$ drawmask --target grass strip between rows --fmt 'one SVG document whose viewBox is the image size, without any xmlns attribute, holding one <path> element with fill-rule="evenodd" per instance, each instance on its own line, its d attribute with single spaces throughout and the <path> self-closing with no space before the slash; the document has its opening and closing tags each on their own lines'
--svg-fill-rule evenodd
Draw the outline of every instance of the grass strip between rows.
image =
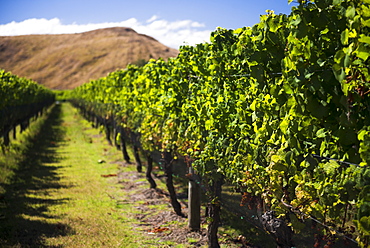
<svg viewBox="0 0 370 248">
<path fill-rule="evenodd" d="M 139 232 L 134 230 L 133 226 L 137 221 L 133 218 L 135 209 L 128 205 L 120 205 L 118 209 L 116 199 L 125 199 L 117 181 L 117 177 L 102 177 L 102 175 L 117 174 L 119 164 L 113 162 L 121 160 L 121 155 L 114 147 L 109 147 L 97 130 L 92 128 L 69 104 L 63 103 L 52 108 L 48 116 L 36 121 L 29 130 L 18 139 L 13 141 L 10 150 L 1 156 L 0 167 L 3 173 L 0 179 L 0 217 L 0 247 L 149 247 L 149 239 Z"/>
</svg>

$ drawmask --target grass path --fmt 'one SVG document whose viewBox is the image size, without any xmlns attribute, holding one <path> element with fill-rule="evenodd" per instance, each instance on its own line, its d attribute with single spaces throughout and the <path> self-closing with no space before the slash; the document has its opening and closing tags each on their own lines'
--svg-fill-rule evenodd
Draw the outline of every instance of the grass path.
<svg viewBox="0 0 370 248">
<path fill-rule="evenodd" d="M 95 129 L 90 128 L 89 124 L 78 115 L 75 109 L 68 104 L 64 103 L 53 108 L 44 122 L 38 121 L 35 128 L 38 132 L 30 130 L 26 140 L 14 142 L 13 147 L 9 154 L 22 154 L 15 157 L 10 156 L 0 159 L 0 167 L 6 168 L 0 181 L 0 247 L 149 247 L 143 243 L 145 239 L 140 232 L 135 232 L 131 227 L 136 222 L 129 206 L 117 208 L 115 198 L 124 198 L 119 188 L 116 177 L 101 177 L 104 175 L 117 173 L 118 164 L 113 161 L 121 160 L 120 154 L 114 147 L 109 147 Z"/>
</svg>

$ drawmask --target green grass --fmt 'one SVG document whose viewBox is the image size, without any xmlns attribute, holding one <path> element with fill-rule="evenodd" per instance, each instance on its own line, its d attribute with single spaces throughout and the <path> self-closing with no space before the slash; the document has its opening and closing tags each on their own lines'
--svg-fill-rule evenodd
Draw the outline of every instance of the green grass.
<svg viewBox="0 0 370 248">
<path fill-rule="evenodd" d="M 132 228 L 137 221 L 133 218 L 134 212 L 130 205 L 124 204 L 117 207 L 117 199 L 125 198 L 117 183 L 117 177 L 104 178 L 100 175 L 115 174 L 118 170 L 118 164 L 113 162 L 121 159 L 121 155 L 115 148 L 107 146 L 101 135 L 77 114 L 76 110 L 68 104 L 62 104 L 54 107 L 49 114 L 49 119 L 43 118 L 33 123 L 29 131 L 17 140 L 12 142 L 12 146 L 6 154 L 1 156 L 0 165 L 1 174 L 0 183 L 0 247 L 150 247 L 149 242 L 155 242 Z M 103 159 L 106 163 L 98 163 Z"/>
</svg>

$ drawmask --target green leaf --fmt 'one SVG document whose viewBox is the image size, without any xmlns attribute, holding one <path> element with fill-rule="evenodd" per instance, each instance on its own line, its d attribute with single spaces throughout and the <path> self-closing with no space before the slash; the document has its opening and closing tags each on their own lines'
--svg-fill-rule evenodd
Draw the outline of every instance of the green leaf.
<svg viewBox="0 0 370 248">
<path fill-rule="evenodd" d="M 326 61 L 327 60 L 322 60 L 320 57 L 317 61 L 317 64 L 321 67 L 325 65 Z"/>
<path fill-rule="evenodd" d="M 366 216 L 362 217 L 359 221 L 360 226 L 360 230 L 364 232 L 366 235 L 370 235 L 370 216 Z"/>
<path fill-rule="evenodd" d="M 340 50 L 336 52 L 334 59 L 335 63 L 339 64 L 340 65 L 344 64 L 343 63 L 344 58 L 346 54 L 345 53 L 343 50 Z"/>
<path fill-rule="evenodd" d="M 345 78 L 345 72 L 343 68 L 339 65 L 338 64 L 334 64 L 333 67 L 333 72 L 336 78 L 339 82 L 342 82 Z"/>
<path fill-rule="evenodd" d="M 335 161 L 331 160 L 330 161 L 324 164 L 323 167 L 324 171 L 328 174 L 330 175 L 334 174 L 335 170 L 341 166 Z"/>
<path fill-rule="evenodd" d="M 293 16 L 296 18 L 290 22 L 290 24 L 296 26 L 297 25 L 302 21 L 300 16 L 298 15 Z"/>
<path fill-rule="evenodd" d="M 365 20 L 361 22 L 361 24 L 367 27 L 370 27 L 370 19 L 366 20 Z"/>
<path fill-rule="evenodd" d="M 356 51 L 355 50 L 355 54 L 356 54 L 358 58 L 360 58 L 364 61 L 366 61 L 370 55 L 370 47 L 365 45 L 366 44 L 360 43 Z"/>
<path fill-rule="evenodd" d="M 359 40 L 360 42 L 370 44 L 370 37 L 363 34 L 361 34 Z"/>
<path fill-rule="evenodd" d="M 350 58 L 350 54 L 346 54 L 343 61 L 343 67 L 348 68 L 350 65 L 350 61 L 351 63 Z"/>
<path fill-rule="evenodd" d="M 287 167 L 282 163 L 280 162 L 276 162 L 278 163 L 273 163 L 272 168 L 273 169 L 277 171 L 283 171 L 281 172 L 287 171 Z"/>
<path fill-rule="evenodd" d="M 370 16 L 370 6 L 368 7 L 364 4 L 362 5 L 361 6 L 361 11 L 362 11 L 361 15 L 362 17 L 366 17 L 369 18 Z M 368 0 L 369 1 L 368 3 L 369 5 L 370 1 Z"/>
<path fill-rule="evenodd" d="M 297 69 L 296 68 L 296 67 L 294 63 L 287 55 L 282 61 L 282 68 L 286 71 L 284 72 L 289 72 L 289 71 Z"/>
<path fill-rule="evenodd" d="M 356 13 L 356 9 L 352 6 L 349 6 L 346 11 L 345 16 L 348 18 L 353 19 Z"/>
<path fill-rule="evenodd" d="M 323 129 L 319 129 L 316 133 L 316 137 L 321 138 L 325 138 L 326 136 L 325 128 L 321 128 Z"/>
<path fill-rule="evenodd" d="M 363 141 L 365 140 L 365 135 L 369 133 L 368 132 L 367 130 L 360 130 L 358 134 L 358 140 Z"/>
<path fill-rule="evenodd" d="M 277 31 L 281 25 L 279 24 L 281 23 L 276 22 L 274 18 L 272 17 L 271 16 L 268 20 L 268 24 L 270 32 L 274 32 L 273 33 Z"/>
<path fill-rule="evenodd" d="M 344 29 L 346 30 L 342 31 L 341 36 L 341 41 L 343 45 L 348 45 L 349 31 L 348 29 Z"/>
<path fill-rule="evenodd" d="M 286 83 L 284 83 L 283 86 L 283 88 L 286 94 L 293 94 L 293 91 L 291 87 Z"/>
<path fill-rule="evenodd" d="M 324 141 L 322 141 L 320 147 L 320 154 L 321 156 L 324 155 L 326 154 L 324 153 L 326 149 L 326 144 L 328 144 Z"/>
</svg>

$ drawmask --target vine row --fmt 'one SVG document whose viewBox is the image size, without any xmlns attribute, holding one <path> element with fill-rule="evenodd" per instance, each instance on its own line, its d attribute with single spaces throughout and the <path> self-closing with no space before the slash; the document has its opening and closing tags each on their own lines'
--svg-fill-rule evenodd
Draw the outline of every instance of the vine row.
<svg viewBox="0 0 370 248">
<path fill-rule="evenodd" d="M 19 77 L 11 73 L 4 70 L 0 70 L 0 125 L 0 138 L 2 138 L 2 145 L 8 146 L 10 141 L 9 135 L 12 130 L 15 130 L 19 124 L 21 132 L 27 128 L 32 117 L 36 117 L 42 114 L 43 110 L 54 102 L 54 93 L 50 90 L 29 79 Z M 16 138 L 16 132 L 13 131 L 13 138 Z"/>
<path fill-rule="evenodd" d="M 144 151 L 158 151 L 170 153 L 172 157 L 186 156 L 191 158 L 193 167 L 209 187 L 211 218 L 209 229 L 209 242 L 211 247 L 219 247 L 216 239 L 220 191 L 223 182 L 231 183 L 252 198 L 256 196 L 263 210 L 271 210 L 293 233 L 302 230 L 302 215 L 295 215 L 292 209 L 316 218 L 326 225 L 341 230 L 362 246 L 367 247 L 370 241 L 370 171 L 368 166 L 370 161 L 370 80 L 369 67 L 370 45 L 370 0 L 322 0 L 308 1 L 302 0 L 289 15 L 277 15 L 270 11 L 255 26 L 231 30 L 219 28 L 211 34 L 211 42 L 181 47 L 179 56 L 167 60 L 152 60 L 142 67 L 130 65 L 126 69 L 111 73 L 105 77 L 85 84 L 75 89 L 72 94 L 74 100 L 107 119 L 115 119 L 122 128 L 136 134 Z M 275 238 L 282 247 L 292 247 L 292 240 Z M 316 156 L 331 158 L 330 160 L 320 159 Z M 293 207 L 287 209 L 283 203 Z M 337 161 L 347 161 L 346 165 Z"/>
</svg>

